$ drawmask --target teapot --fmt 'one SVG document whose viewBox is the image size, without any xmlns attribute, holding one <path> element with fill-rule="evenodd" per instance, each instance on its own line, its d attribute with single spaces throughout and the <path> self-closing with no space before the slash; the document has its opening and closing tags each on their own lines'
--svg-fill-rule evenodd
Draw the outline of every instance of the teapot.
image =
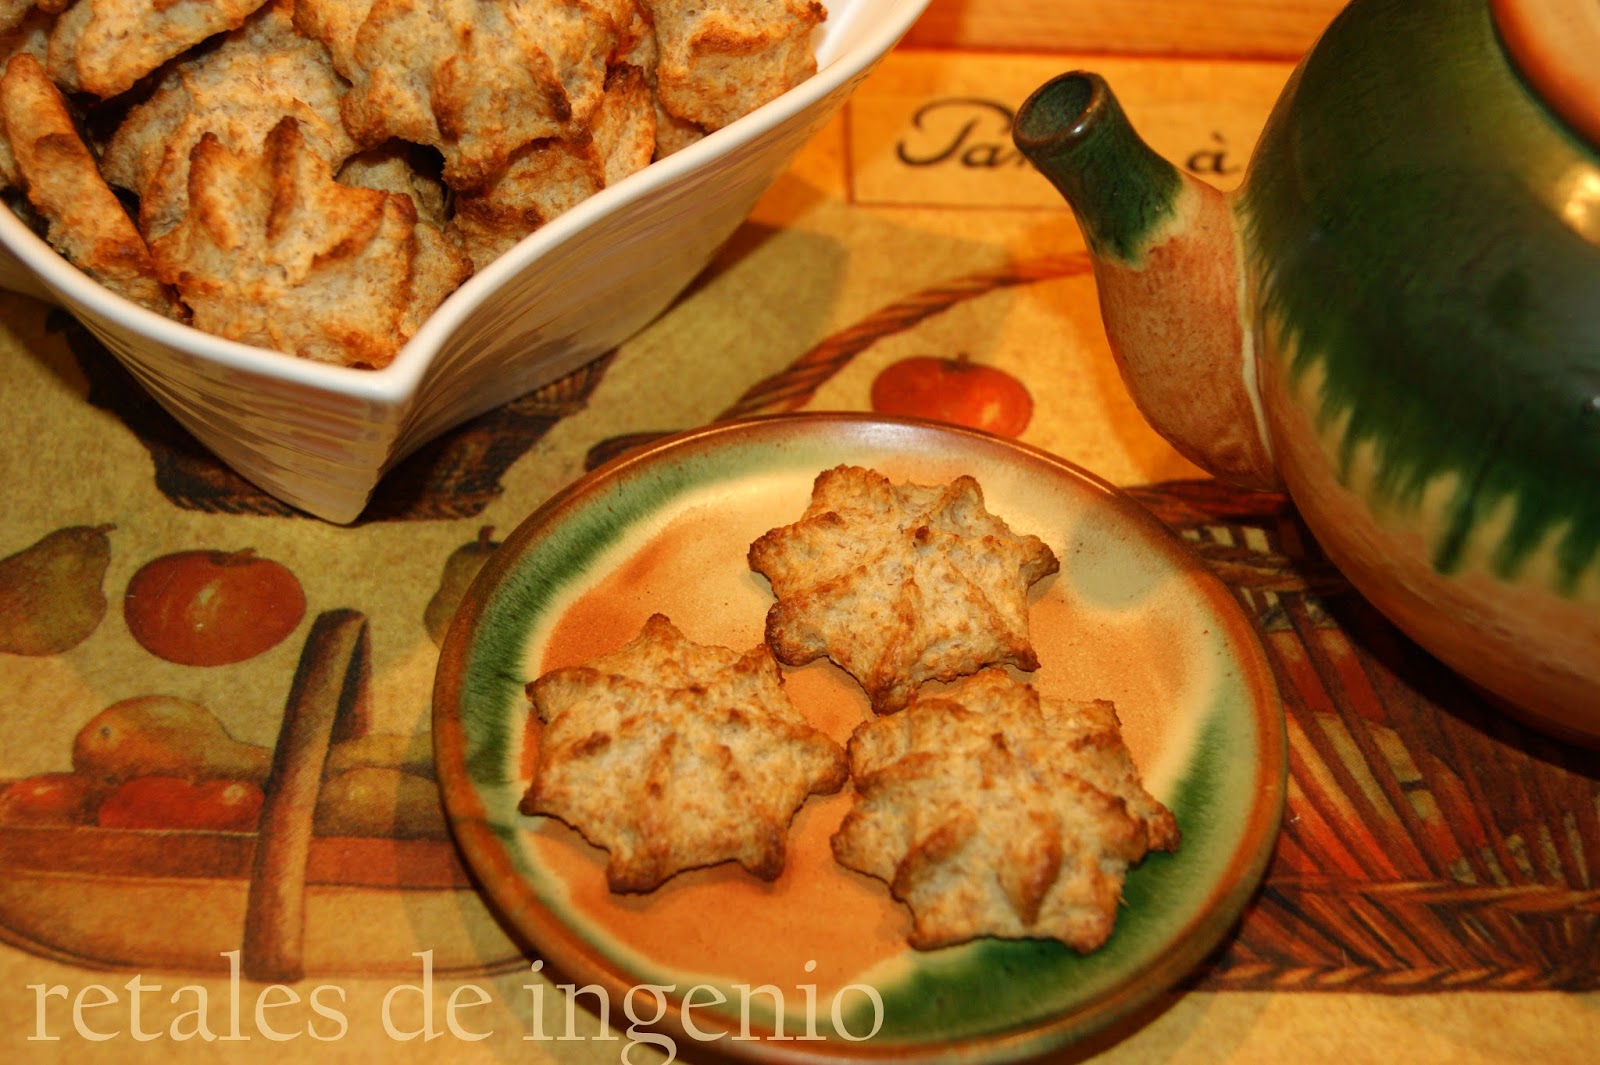
<svg viewBox="0 0 1600 1065">
<path fill-rule="evenodd" d="M 1068 200 L 1091 255 L 1103 322 L 1125 384 L 1147 420 L 1183 453 L 1224 481 L 1287 493 L 1331 562 L 1404 633 L 1507 710 L 1553 734 L 1600 744 L 1600 4 L 1560 0 L 1353 0 L 1331 22 L 1288 77 L 1237 189 L 1225 193 L 1172 165 L 1139 139 L 1106 83 L 1093 72 L 1071 71 L 1039 87 L 1016 111 L 1013 141 Z"/>
</svg>

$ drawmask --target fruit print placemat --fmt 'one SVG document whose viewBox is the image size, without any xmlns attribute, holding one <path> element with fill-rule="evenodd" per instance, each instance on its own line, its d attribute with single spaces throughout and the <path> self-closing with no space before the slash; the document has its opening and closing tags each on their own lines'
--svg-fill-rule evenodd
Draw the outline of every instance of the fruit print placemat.
<svg viewBox="0 0 1600 1065">
<path fill-rule="evenodd" d="M 448 1061 L 661 1061 L 660 1048 L 609 1038 L 590 1012 L 573 1015 L 485 906 L 443 827 L 429 761 L 428 698 L 440 632 L 463 585 L 504 534 L 553 491 L 635 442 L 723 417 L 776 410 L 876 409 L 971 421 L 1055 452 L 1129 489 L 1218 571 L 1257 623 L 1286 703 L 1292 773 L 1284 829 L 1265 884 L 1234 935 L 1176 993 L 1080 1052 L 1114 1061 L 1584 1061 L 1600 1033 L 1600 939 L 1596 930 L 1600 760 L 1511 725 L 1377 618 L 1326 564 L 1282 497 L 1234 492 L 1207 479 L 1150 432 L 1126 398 L 1105 349 L 1086 260 L 1069 214 L 1008 147 L 1009 109 L 1037 83 L 1072 64 L 1103 69 L 1155 146 L 1223 185 L 1235 180 L 1288 66 L 1271 63 L 1009 56 L 905 50 L 893 56 L 773 189 L 709 270 L 660 320 L 616 351 L 435 441 L 387 479 L 360 523 L 338 528 L 295 514 L 212 460 L 67 316 L 23 297 L 0 293 L 0 365 L 8 416 L 0 428 L 6 506 L 0 528 L 0 615 L 29 617 L 0 630 L 0 700 L 9 726 L 0 764 L 0 1038 L 6 1060 L 444 1059 Z M 256 843 L 285 818 L 260 788 L 285 731 L 311 719 L 326 725 L 330 755 L 299 862 Z"/>
</svg>

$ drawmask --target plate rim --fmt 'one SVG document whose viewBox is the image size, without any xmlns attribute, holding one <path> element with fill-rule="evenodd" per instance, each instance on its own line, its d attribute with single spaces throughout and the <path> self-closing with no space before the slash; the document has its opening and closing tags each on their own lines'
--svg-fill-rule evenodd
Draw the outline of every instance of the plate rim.
<svg viewBox="0 0 1600 1065">
<path fill-rule="evenodd" d="M 501 579 L 518 565 L 528 545 L 599 486 L 679 450 L 794 428 L 813 433 L 831 424 L 856 433 L 883 427 L 976 441 L 985 447 L 1016 451 L 1100 493 L 1146 533 L 1177 556 L 1187 557 L 1230 629 L 1231 642 L 1249 655 L 1246 683 L 1257 692 L 1250 714 L 1261 748 L 1249 786 L 1255 798 L 1224 865 L 1191 919 L 1174 931 L 1167 946 L 1103 992 L 1067 1010 L 1011 1031 L 929 1043 L 830 1040 L 807 1047 L 764 1039 L 721 1047 L 685 1032 L 678 1013 L 679 995 L 667 996 L 672 1008 L 654 1027 L 718 1055 L 786 1065 L 828 1065 L 856 1061 L 891 1061 L 936 1065 L 981 1061 L 1015 1061 L 1077 1042 L 1132 1016 L 1187 975 L 1234 927 L 1263 878 L 1273 852 L 1288 792 L 1288 737 L 1281 692 L 1257 628 L 1225 585 L 1170 528 L 1125 491 L 1078 465 L 1034 445 L 947 423 L 858 412 L 791 412 L 730 419 L 662 436 L 613 458 L 573 480 L 532 510 L 489 556 L 467 592 L 441 647 L 432 697 L 435 767 L 447 822 L 487 901 L 505 923 L 508 933 L 542 962 L 544 975 L 567 974 L 602 986 L 615 1003 L 642 978 L 598 951 L 536 897 L 490 825 L 486 808 L 465 767 L 466 729 L 458 712 L 474 631 Z M 720 1021 L 701 1018 L 696 1024 L 718 1028 Z"/>
</svg>

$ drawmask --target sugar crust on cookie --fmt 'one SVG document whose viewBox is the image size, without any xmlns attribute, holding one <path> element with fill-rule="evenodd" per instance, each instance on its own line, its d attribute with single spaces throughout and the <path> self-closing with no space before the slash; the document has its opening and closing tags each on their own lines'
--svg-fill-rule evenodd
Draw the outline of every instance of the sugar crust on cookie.
<svg viewBox="0 0 1600 1065">
<path fill-rule="evenodd" d="M 608 852 L 607 879 L 613 892 L 646 892 L 683 870 L 734 860 L 761 879 L 774 880 L 784 868 L 789 823 L 808 795 L 836 792 L 848 778 L 844 751 L 827 736 L 809 725 L 785 694 L 777 665 L 763 645 L 746 652 L 692 642 L 663 615 L 655 614 L 626 647 L 587 663 L 546 673 L 527 687 L 542 728 L 535 776 L 521 803 L 522 813 L 553 815 Z"/>
<path fill-rule="evenodd" d="M 1103 700 L 1075 703 L 1047 698 L 1003 669 L 989 669 L 937 691 L 926 691 L 903 712 L 862 724 L 848 745 L 857 800 L 831 841 L 839 863 L 884 881 L 912 913 L 911 946 L 928 950 L 981 937 L 1056 939 L 1084 953 L 1100 947 L 1112 933 L 1126 870 L 1151 850 L 1177 850 L 1180 834 L 1173 814 L 1145 790 L 1123 742 L 1114 706 Z"/>
<path fill-rule="evenodd" d="M 766 638 L 778 660 L 793 666 L 826 656 L 858 680 L 878 714 L 903 708 L 923 681 L 953 679 L 993 664 L 1035 670 L 1040 663 L 1028 635 L 1028 588 L 1060 567 L 1055 555 L 1039 536 L 1017 534 L 987 509 L 977 480 L 964 475 L 945 485 L 894 484 L 879 472 L 853 466 L 837 466 L 818 475 L 809 504 L 797 523 L 769 530 L 749 547 L 749 565 L 768 579 L 777 600 L 767 615 Z"/>
</svg>

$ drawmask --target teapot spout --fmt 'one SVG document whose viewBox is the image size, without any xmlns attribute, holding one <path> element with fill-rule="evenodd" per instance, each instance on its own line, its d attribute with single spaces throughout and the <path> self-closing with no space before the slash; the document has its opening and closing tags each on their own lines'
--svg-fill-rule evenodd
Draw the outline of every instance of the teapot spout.
<svg viewBox="0 0 1600 1065">
<path fill-rule="evenodd" d="M 1057 77 L 1036 90 L 1018 109 L 1012 133 L 1018 149 L 1057 187 L 1072 208 L 1091 254 L 1102 316 L 1122 378 L 1143 415 L 1183 455 L 1220 478 L 1249 488 L 1280 488 L 1258 395 L 1238 227 L 1228 196 L 1180 170 L 1150 148 L 1133 129 L 1105 81 L 1094 73 L 1074 72 Z"/>
</svg>

